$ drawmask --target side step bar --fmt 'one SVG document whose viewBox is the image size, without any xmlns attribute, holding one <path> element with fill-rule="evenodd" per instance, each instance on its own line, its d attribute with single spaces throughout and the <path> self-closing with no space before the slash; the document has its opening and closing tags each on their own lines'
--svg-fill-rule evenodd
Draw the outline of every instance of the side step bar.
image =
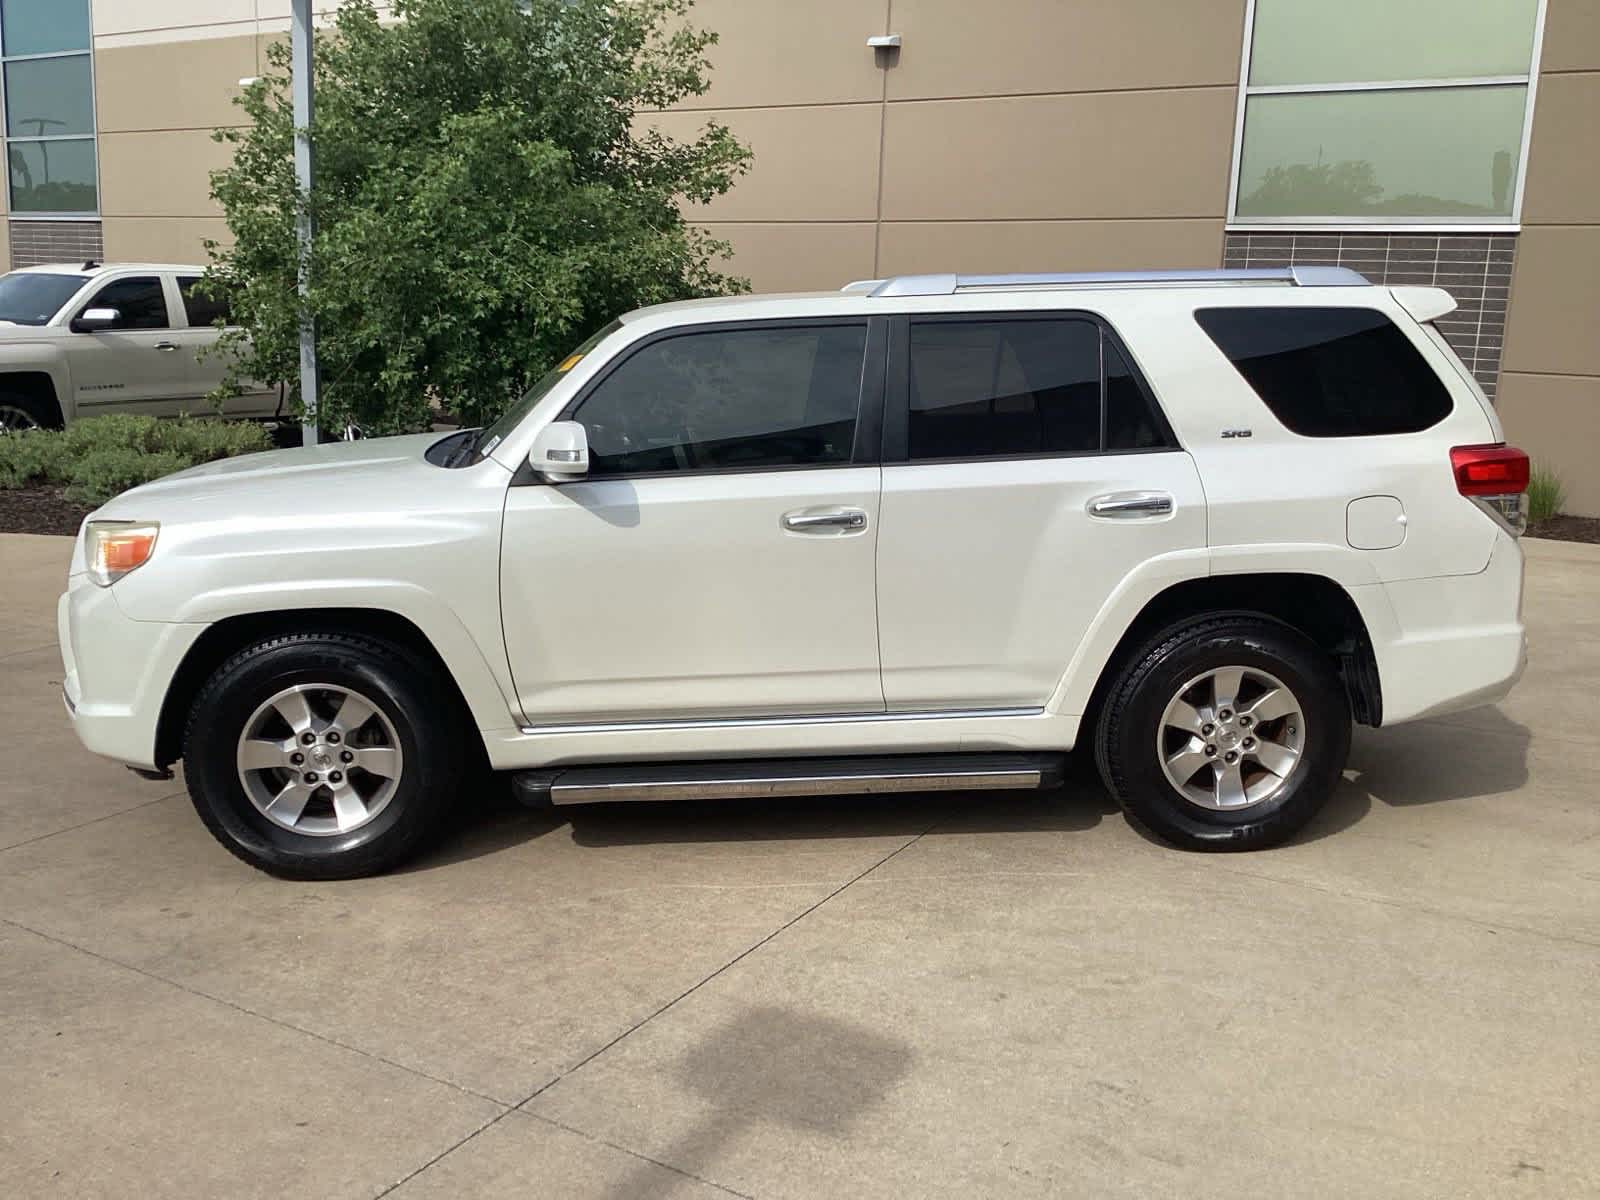
<svg viewBox="0 0 1600 1200">
<path fill-rule="evenodd" d="M 632 763 L 516 772 L 512 784 L 520 802 L 532 805 L 691 799 L 757 798 L 879 793 L 1052 788 L 1063 782 L 1064 754 L 993 753 L 766 760 L 742 760 L 696 763 Z"/>
</svg>

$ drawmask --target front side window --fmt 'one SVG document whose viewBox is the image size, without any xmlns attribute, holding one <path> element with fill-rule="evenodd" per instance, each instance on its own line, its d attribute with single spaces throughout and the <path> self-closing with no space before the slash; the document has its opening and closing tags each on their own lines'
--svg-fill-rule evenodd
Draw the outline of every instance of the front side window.
<svg viewBox="0 0 1600 1200">
<path fill-rule="evenodd" d="M 0 73 L 3 77 L 5 150 L 12 212 L 20 214 L 92 214 L 98 210 L 95 128 L 88 0 L 0 0 Z"/>
<path fill-rule="evenodd" d="M 907 448 L 910 461 L 1072 454 L 1156 448 L 1166 445 L 1166 435 L 1144 391 L 1114 343 L 1094 321 L 1080 318 L 1055 319 L 913 320 L 910 327 Z"/>
<path fill-rule="evenodd" d="M 1382 312 L 1361 308 L 1241 307 L 1197 310 L 1197 322 L 1279 420 L 1292 431 L 1306 437 L 1354 437 L 1418 432 L 1440 422 L 1454 407 L 1447 389 L 1413 344 Z"/>
<path fill-rule="evenodd" d="M 111 308 L 118 311 L 119 319 L 112 328 L 118 330 L 150 330 L 167 328 L 169 323 L 165 299 L 160 279 L 156 277 L 136 277 L 115 281 L 102 288 L 84 308 Z"/>
<path fill-rule="evenodd" d="M 1242 222 L 1510 223 L 1516 220 L 1517 181 L 1524 161 L 1523 130 L 1537 30 L 1538 0 L 1411 0 L 1400 6 L 1385 0 L 1254 0 L 1251 43 L 1241 104 L 1242 130 L 1232 219 Z"/>
<path fill-rule="evenodd" d="M 849 463 L 851 457 L 860 396 L 866 337 L 865 323 L 717 330 L 673 336 L 647 344 L 624 359 L 580 405 L 574 416 L 587 430 L 591 477 L 664 472 L 774 469 Z"/>
</svg>

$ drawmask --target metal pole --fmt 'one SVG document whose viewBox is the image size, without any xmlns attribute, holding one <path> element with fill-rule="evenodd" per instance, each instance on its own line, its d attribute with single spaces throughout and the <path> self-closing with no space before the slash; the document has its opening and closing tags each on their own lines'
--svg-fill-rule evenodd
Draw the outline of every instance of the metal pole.
<svg viewBox="0 0 1600 1200">
<path fill-rule="evenodd" d="M 309 280 L 309 264 L 313 233 L 310 199 L 313 179 L 313 158 L 310 130 L 312 124 L 314 98 L 312 0 L 292 0 L 291 61 L 293 118 L 295 127 L 294 160 L 296 183 L 300 204 L 297 220 L 298 258 L 298 287 L 302 305 L 306 303 Z M 304 445 L 317 444 L 318 373 L 314 322 L 308 313 L 301 322 L 299 378 L 304 409 L 302 440 Z"/>
</svg>

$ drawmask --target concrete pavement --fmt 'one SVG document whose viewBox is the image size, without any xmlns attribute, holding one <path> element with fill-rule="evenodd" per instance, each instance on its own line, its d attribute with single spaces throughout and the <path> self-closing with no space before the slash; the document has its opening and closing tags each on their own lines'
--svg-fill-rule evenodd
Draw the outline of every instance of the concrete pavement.
<svg viewBox="0 0 1600 1200">
<path fill-rule="evenodd" d="M 541 814 L 495 809 L 410 871 L 351 884 L 288 884 L 256 874 L 214 845 L 176 784 L 148 784 L 80 750 L 60 710 L 53 612 L 69 541 L 0 536 L 0 721 L 11 747 L 0 783 L 0 1191 L 8 1195 L 450 1197 L 1222 1196 L 1577 1196 L 1600 1191 L 1600 802 L 1600 741 L 1591 712 L 1600 669 L 1600 548 L 1529 542 L 1530 673 L 1501 707 L 1356 737 L 1346 784 L 1310 832 L 1290 848 L 1247 856 L 1189 856 L 1144 840 L 1085 777 L 1061 794 L 840 799 L 766 805 L 609 806 Z"/>
</svg>

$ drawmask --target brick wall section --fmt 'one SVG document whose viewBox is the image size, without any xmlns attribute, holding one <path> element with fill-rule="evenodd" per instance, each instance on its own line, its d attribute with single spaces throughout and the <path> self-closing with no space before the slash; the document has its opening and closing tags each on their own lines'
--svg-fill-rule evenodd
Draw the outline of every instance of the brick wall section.
<svg viewBox="0 0 1600 1200">
<path fill-rule="evenodd" d="M 91 259 L 101 260 L 104 254 L 100 223 L 96 221 L 10 221 L 10 246 L 12 267 L 20 267 L 61 262 L 82 262 Z"/>
<path fill-rule="evenodd" d="M 1275 233 L 1228 233 L 1223 262 L 1226 267 L 1257 267 L 1299 265 L 1337 265 L 1355 269 L 1380 284 L 1437 286 L 1446 289 L 1457 301 L 1458 308 L 1436 324 L 1491 399 L 1496 396 L 1516 235 L 1416 234 L 1307 234 Z"/>
</svg>

